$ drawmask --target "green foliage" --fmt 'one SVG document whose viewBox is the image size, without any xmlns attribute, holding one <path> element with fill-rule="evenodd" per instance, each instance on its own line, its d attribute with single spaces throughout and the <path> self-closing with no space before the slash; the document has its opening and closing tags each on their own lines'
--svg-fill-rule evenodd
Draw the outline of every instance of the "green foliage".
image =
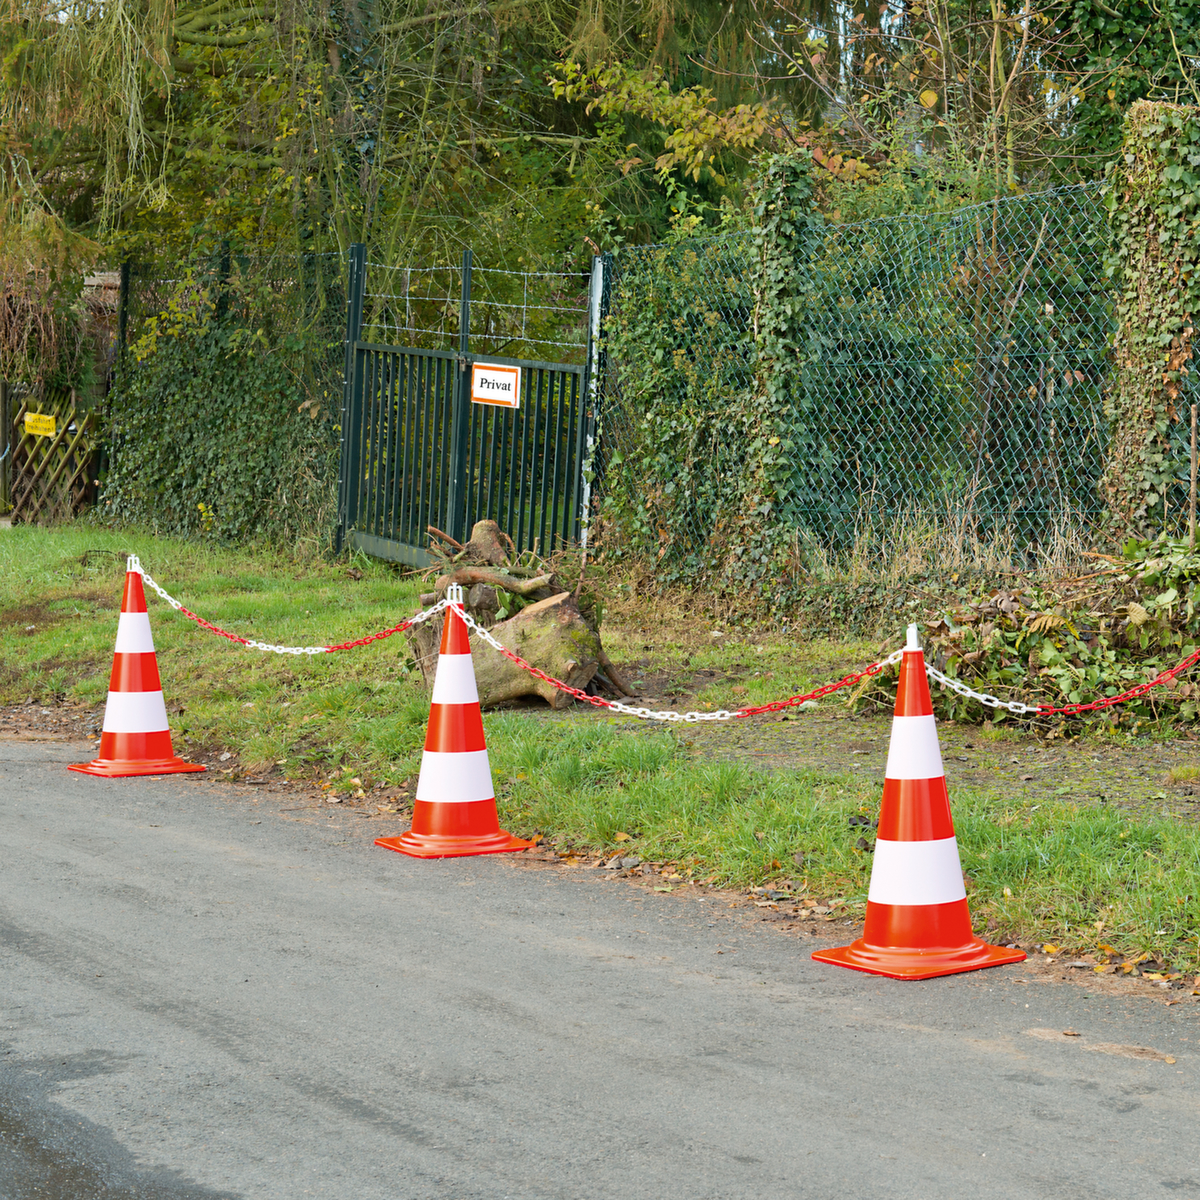
<svg viewBox="0 0 1200 1200">
<path fill-rule="evenodd" d="M 762 586 L 808 587 L 807 577 L 866 549 L 880 559 L 895 549 L 897 527 L 954 529 L 958 544 L 1004 545 L 1029 554 L 1100 516 L 1096 485 L 1101 469 L 1100 399 L 1109 331 L 1109 296 L 1098 265 L 1107 234 L 1094 188 L 1003 198 L 981 205 L 848 224 L 825 220 L 815 209 L 808 155 L 767 159 L 755 197 L 753 230 L 618 254 L 606 348 L 612 385 L 604 420 L 612 458 L 604 490 L 613 544 L 655 557 L 663 581 L 701 576 L 721 588 L 751 592 Z M 909 574 L 933 568 L 928 562 L 909 566 Z"/>
<path fill-rule="evenodd" d="M 1153 541 L 1130 539 L 1121 558 L 1081 580 L 996 590 L 974 602 L 951 605 L 929 631 L 931 654 L 946 673 L 962 679 L 975 689 L 1028 703 L 1055 706 L 1085 704 L 1123 692 L 1177 665 L 1200 646 L 1200 620 L 1194 593 L 1200 578 L 1200 555 L 1184 542 L 1161 536 Z M 1165 724 L 1191 724 L 1200 719 L 1200 687 L 1187 674 L 1140 697 L 1098 712 L 1057 720 L 1068 727 L 1082 723 L 1140 731 Z M 1021 720 L 1002 710 L 991 710 L 947 690 L 937 690 L 933 701 L 940 716 L 964 720 Z M 864 693 L 882 701 L 889 693 L 887 679 Z"/>
<path fill-rule="evenodd" d="M 1179 402 L 1187 384 L 1193 355 L 1194 321 L 1200 309 L 1200 109 L 1140 101 L 1127 114 L 1121 160 L 1113 167 L 1107 187 L 1115 237 L 1105 266 L 1116 287 L 1118 332 L 1114 342 L 1112 382 L 1107 398 L 1111 437 L 1104 488 L 1111 519 L 1118 533 L 1144 536 L 1164 528 L 1168 495 L 1182 466 L 1171 444 L 1171 426 L 1182 419 Z"/>
<path fill-rule="evenodd" d="M 36 211 L 12 220 L 0 209 L 0 377 L 29 390 L 51 388 L 77 392 L 83 404 L 90 403 L 98 380 L 97 360 L 102 353 L 83 293 L 83 276 L 99 255 L 100 247 L 65 228 L 61 222 Z"/>
<path fill-rule="evenodd" d="M 688 580 L 706 568 L 706 539 L 681 536 L 683 531 L 715 528 L 739 502 L 738 484 L 745 459 L 745 447 L 731 436 L 738 409 L 752 390 L 755 358 L 752 329 L 753 295 L 745 273 L 746 236 L 736 233 L 719 239 L 699 236 L 644 250 L 629 248 L 617 253 L 613 287 L 619 298 L 606 327 L 607 392 L 602 445 L 605 449 L 602 524 L 605 546 L 655 557 L 663 581 Z"/>
<path fill-rule="evenodd" d="M 1119 150 L 1122 140 L 1121 117 L 1135 102 L 1145 99 L 1193 102 L 1200 99 L 1196 92 L 1193 65 L 1200 54 L 1200 5 L 1193 0 L 1123 0 L 1120 4 L 1100 0 L 1074 0 L 1057 19 L 1065 34 L 1058 64 L 1064 84 L 1078 88 L 1073 115 L 1076 147 L 1095 162 L 1109 158 Z"/>
<path fill-rule="evenodd" d="M 302 275 L 283 291 L 263 274 L 238 271 L 223 281 L 209 268 L 186 268 L 160 309 L 145 318 L 110 399 L 111 464 L 101 496 L 102 512 L 111 520 L 140 522 L 158 531 L 236 541 L 259 536 L 287 542 L 309 540 L 325 546 L 332 526 L 337 469 L 339 307 L 330 307 L 313 278 L 302 276 L 310 264 L 300 260 L 285 264 Z"/>
</svg>

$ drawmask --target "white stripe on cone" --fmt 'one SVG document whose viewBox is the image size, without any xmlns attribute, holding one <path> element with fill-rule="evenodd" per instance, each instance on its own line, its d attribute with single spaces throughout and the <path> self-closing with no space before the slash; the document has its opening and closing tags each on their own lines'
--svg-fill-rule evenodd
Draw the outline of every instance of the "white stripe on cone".
<svg viewBox="0 0 1200 1200">
<path fill-rule="evenodd" d="M 152 637 L 148 612 L 127 613 L 123 611 L 119 616 L 118 629 L 115 648 L 115 653 L 153 653 L 155 649 Z"/>
<path fill-rule="evenodd" d="M 944 777 L 944 773 L 934 715 L 894 716 L 885 774 L 886 778 L 894 780 L 924 780 Z"/>
<path fill-rule="evenodd" d="M 153 692 L 108 692 L 103 728 L 103 732 L 130 733 L 149 733 L 167 731 L 169 727 L 162 690 Z"/>
<path fill-rule="evenodd" d="M 467 752 L 441 752 L 424 750 L 415 799 L 434 803 L 463 803 L 495 799 L 487 749 Z"/>
<path fill-rule="evenodd" d="M 471 655 L 467 654 L 439 655 L 431 703 L 436 704 L 477 704 L 479 700 Z"/>
<path fill-rule="evenodd" d="M 966 895 L 956 838 L 922 841 L 895 841 L 879 839 L 875 843 L 871 879 L 868 898 L 871 902 L 889 905 L 932 905 L 964 900 Z"/>
</svg>

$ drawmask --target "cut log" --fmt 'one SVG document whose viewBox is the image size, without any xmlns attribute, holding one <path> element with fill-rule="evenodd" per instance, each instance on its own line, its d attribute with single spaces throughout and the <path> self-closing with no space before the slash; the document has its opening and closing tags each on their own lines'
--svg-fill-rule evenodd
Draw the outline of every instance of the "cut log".
<svg viewBox="0 0 1200 1200">
<path fill-rule="evenodd" d="M 509 555 L 514 552 L 514 542 L 493 520 L 479 520 L 472 528 L 471 535 L 466 547 L 468 561 L 475 564 L 501 565 L 507 562 Z"/>
<path fill-rule="evenodd" d="M 454 583 L 469 587 L 480 584 L 507 591 L 525 598 L 548 586 L 552 578 L 551 574 L 543 574 L 531 579 L 524 579 L 513 577 L 498 569 L 476 566 L 461 566 L 452 573 L 439 576 L 435 584 L 435 591 L 439 594 L 444 594 L 446 586 Z"/>
<path fill-rule="evenodd" d="M 505 646 L 536 667 L 575 688 L 583 688 L 593 679 L 603 653 L 597 635 L 586 625 L 570 593 L 564 592 L 526 607 L 507 620 L 494 625 L 490 632 Z M 473 635 L 471 640 L 473 663 L 481 705 L 486 708 L 527 696 L 539 696 L 553 708 L 565 708 L 572 697 L 523 670 Z M 428 689 L 433 687 L 443 622 L 436 618 L 413 628 L 408 637 Z"/>
</svg>

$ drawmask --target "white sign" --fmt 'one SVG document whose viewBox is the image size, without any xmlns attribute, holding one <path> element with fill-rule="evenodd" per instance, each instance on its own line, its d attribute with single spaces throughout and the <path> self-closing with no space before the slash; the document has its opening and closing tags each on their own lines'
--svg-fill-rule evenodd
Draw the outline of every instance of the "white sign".
<svg viewBox="0 0 1200 1200">
<path fill-rule="evenodd" d="M 520 367 L 477 362 L 473 364 L 471 395 L 472 402 L 515 408 L 519 408 L 521 371 Z"/>
</svg>

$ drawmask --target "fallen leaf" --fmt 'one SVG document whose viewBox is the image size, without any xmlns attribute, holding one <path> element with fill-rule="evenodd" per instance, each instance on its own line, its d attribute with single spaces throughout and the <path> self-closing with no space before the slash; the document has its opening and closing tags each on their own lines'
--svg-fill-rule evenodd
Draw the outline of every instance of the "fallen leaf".
<svg viewBox="0 0 1200 1200">
<path fill-rule="evenodd" d="M 1140 1046 L 1108 1043 L 1085 1044 L 1084 1048 L 1090 1051 L 1135 1059 L 1159 1061 L 1170 1063 L 1174 1063 L 1175 1059 L 1155 1049 Z"/>
<path fill-rule="evenodd" d="M 625 832 L 617 832 L 614 836 L 614 840 L 618 842 L 629 840 L 632 840 L 629 834 Z"/>
<path fill-rule="evenodd" d="M 1042 946 L 1042 950 L 1044 954 L 1053 955 L 1059 953 L 1061 947 L 1048 943 L 1047 943 Z"/>
<path fill-rule="evenodd" d="M 1062 1031 L 1064 1036 L 1073 1037 L 1077 1037 L 1081 1036 L 1079 1032 L 1071 1029 L 1067 1029 Z"/>
</svg>

